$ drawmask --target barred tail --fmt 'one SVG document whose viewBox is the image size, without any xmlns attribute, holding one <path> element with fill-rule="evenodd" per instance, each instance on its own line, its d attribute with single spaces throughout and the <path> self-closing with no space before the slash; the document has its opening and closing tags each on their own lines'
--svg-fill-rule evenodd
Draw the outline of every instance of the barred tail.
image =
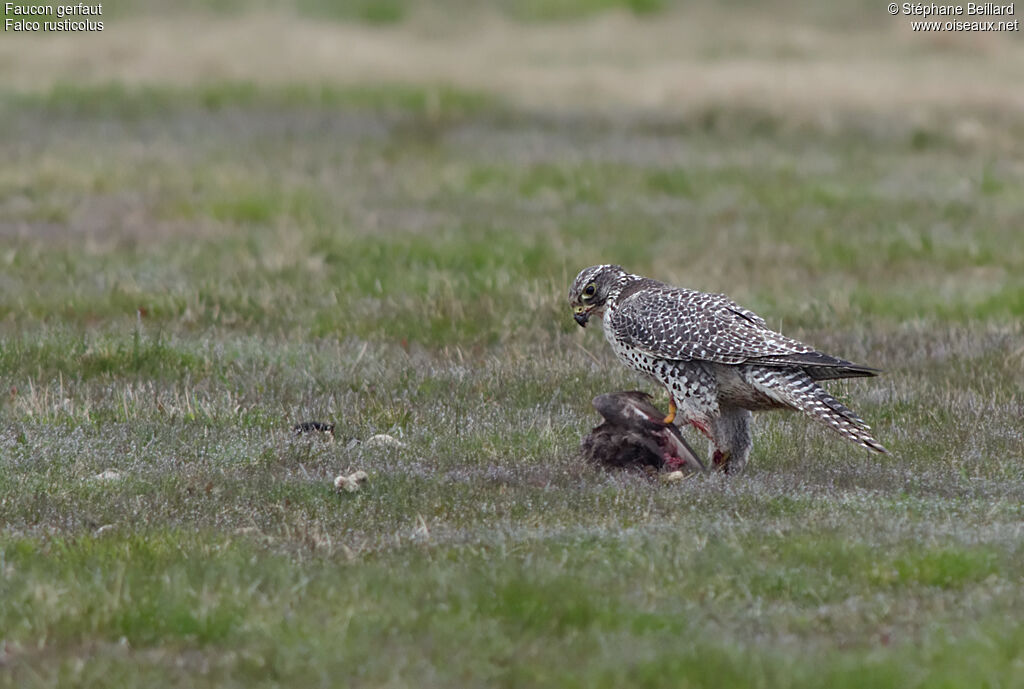
<svg viewBox="0 0 1024 689">
<path fill-rule="evenodd" d="M 747 374 L 749 382 L 760 391 L 781 403 L 800 411 L 826 424 L 848 440 L 874 452 L 888 454 L 888 450 L 873 437 L 867 424 L 855 413 L 833 397 L 821 387 L 803 370 L 751 367 Z"/>
</svg>

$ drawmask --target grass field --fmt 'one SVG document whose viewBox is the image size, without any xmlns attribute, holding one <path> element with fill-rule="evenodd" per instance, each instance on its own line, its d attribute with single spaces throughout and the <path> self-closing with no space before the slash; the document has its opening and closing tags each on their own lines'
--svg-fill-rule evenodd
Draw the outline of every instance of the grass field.
<svg viewBox="0 0 1024 689">
<path fill-rule="evenodd" d="M 446 27 L 440 43 L 467 47 L 462 66 L 431 44 L 438 21 L 417 2 L 346 4 L 330 17 L 368 24 L 325 24 L 318 2 L 273 18 L 285 45 L 297 35 L 354 50 L 351 62 L 311 50 L 311 79 L 297 79 L 272 42 L 220 53 L 229 69 L 204 57 L 219 29 L 264 26 L 229 3 L 163 18 L 148 4 L 112 16 L 94 44 L 67 37 L 4 38 L 0 122 L 0 686 L 821 687 L 1024 687 L 1024 336 L 1024 111 L 1002 78 L 1024 59 L 1017 37 L 921 39 L 898 34 L 882 10 L 818 9 L 791 20 L 736 3 L 721 11 L 754 18 L 733 42 L 699 28 L 712 10 L 659 2 L 566 2 L 504 4 L 480 25 L 506 43 L 475 41 L 473 28 Z M 607 260 L 673 283 L 729 294 L 787 333 L 837 355 L 885 369 L 884 377 L 830 386 L 869 421 L 892 456 L 873 457 L 795 414 L 758 416 L 751 465 L 742 476 L 707 475 L 673 485 L 581 466 L 574 451 L 598 418 L 588 403 L 599 392 L 648 386 L 617 364 L 598 330 L 575 327 L 564 294 L 579 268 Z M 143 27 L 194 28 L 197 47 L 172 65 Z M 337 423 L 337 441 L 290 436 L 291 424 L 312 419 Z M 360 81 L 358 55 L 396 54 L 408 57 Z M 332 477 L 361 468 L 371 477 L 359 493 L 336 493 Z M 694 41 L 665 44 L 666 58 L 634 38 L 671 35 L 673 26 Z M 351 443 L 382 432 L 400 439 L 404 447 Z M 695 80 L 673 88 L 672 63 Z M 794 77 L 770 89 L 773 69 Z"/>
</svg>

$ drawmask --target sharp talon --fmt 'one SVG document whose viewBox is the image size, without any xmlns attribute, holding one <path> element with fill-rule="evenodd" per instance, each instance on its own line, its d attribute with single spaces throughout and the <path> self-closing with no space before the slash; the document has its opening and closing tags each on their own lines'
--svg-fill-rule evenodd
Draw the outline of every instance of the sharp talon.
<svg viewBox="0 0 1024 689">
<path fill-rule="evenodd" d="M 665 425 L 673 424 L 677 411 L 677 408 L 670 393 L 670 398 L 669 411 L 668 415 L 662 420 Z"/>
</svg>

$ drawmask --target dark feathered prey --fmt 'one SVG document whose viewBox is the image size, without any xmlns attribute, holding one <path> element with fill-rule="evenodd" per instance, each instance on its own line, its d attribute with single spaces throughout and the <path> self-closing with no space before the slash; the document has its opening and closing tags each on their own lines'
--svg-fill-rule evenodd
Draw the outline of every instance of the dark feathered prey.
<svg viewBox="0 0 1024 689">
<path fill-rule="evenodd" d="M 610 468 L 644 467 L 678 469 L 694 472 L 704 471 L 704 465 L 673 424 L 665 423 L 662 412 L 653 406 L 650 396 L 642 392 L 630 391 L 604 394 L 594 397 L 592 404 L 605 420 L 583 439 L 581 453 L 586 460 Z"/>
<path fill-rule="evenodd" d="M 722 295 L 676 287 L 627 272 L 618 265 L 597 265 L 581 271 L 570 288 L 569 299 L 576 322 L 584 327 L 592 316 L 602 317 L 604 334 L 621 362 L 663 385 L 669 393 L 670 411 L 665 422 L 674 421 L 676 413 L 710 439 L 715 464 L 734 470 L 744 467 L 751 449 L 750 412 L 777 408 L 799 410 L 827 425 L 847 439 L 875 452 L 887 452 L 871 433 L 868 424 L 818 385 L 817 381 L 877 375 L 877 370 L 819 352 L 810 346 L 771 330 L 761 317 Z"/>
<path fill-rule="evenodd" d="M 293 434 L 297 436 L 306 434 L 317 433 L 321 433 L 333 437 L 334 435 L 335 424 L 317 421 L 308 421 L 296 424 L 292 428 Z"/>
</svg>

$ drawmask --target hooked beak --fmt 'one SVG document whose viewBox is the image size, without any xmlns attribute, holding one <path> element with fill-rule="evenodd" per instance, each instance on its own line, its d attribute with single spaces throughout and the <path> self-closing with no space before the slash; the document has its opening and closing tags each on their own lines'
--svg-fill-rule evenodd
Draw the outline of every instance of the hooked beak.
<svg viewBox="0 0 1024 689">
<path fill-rule="evenodd" d="M 586 327 L 588 321 L 590 316 L 590 310 L 583 306 L 578 306 L 574 308 L 574 320 L 582 327 Z"/>
</svg>

